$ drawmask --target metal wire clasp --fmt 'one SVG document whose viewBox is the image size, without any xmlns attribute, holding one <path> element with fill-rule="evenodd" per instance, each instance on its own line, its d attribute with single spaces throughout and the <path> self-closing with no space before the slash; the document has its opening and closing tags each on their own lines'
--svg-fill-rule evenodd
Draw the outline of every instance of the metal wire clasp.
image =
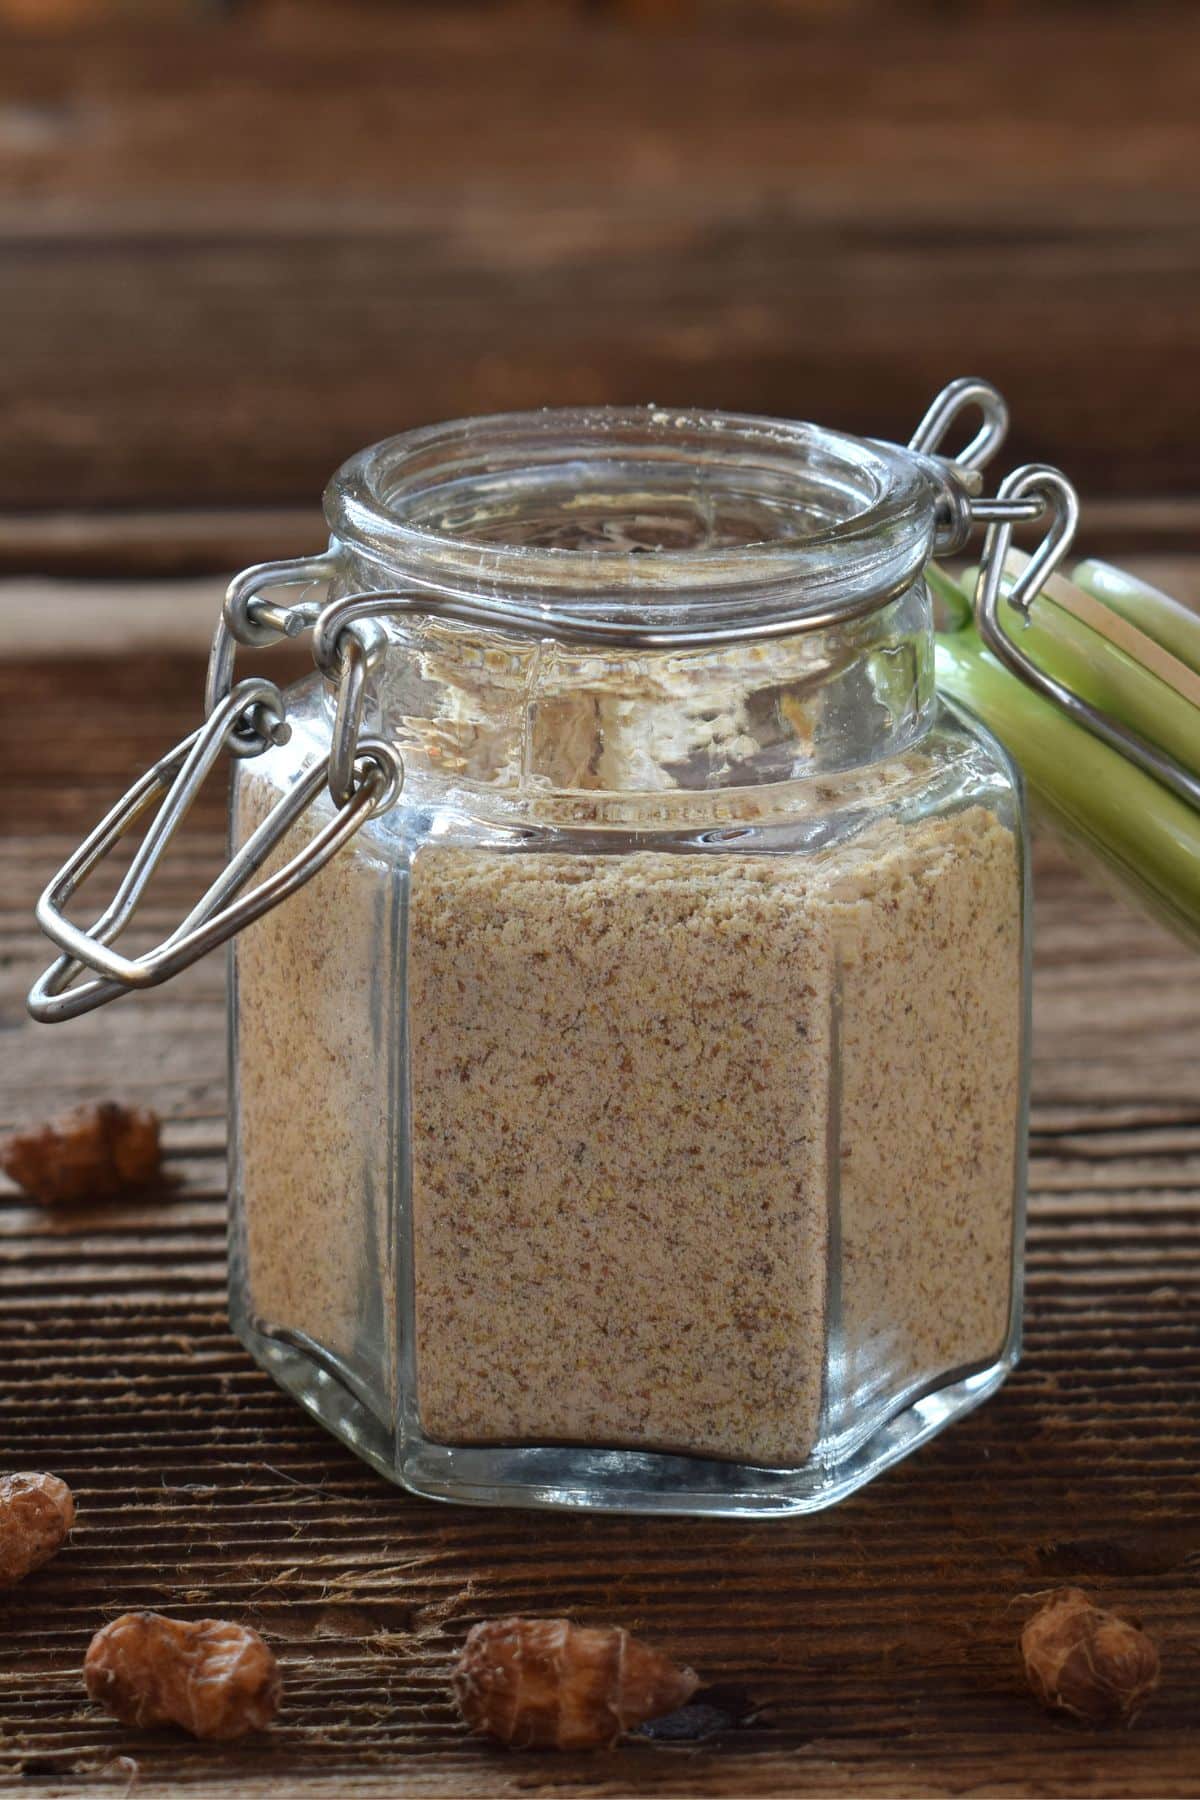
<svg viewBox="0 0 1200 1800">
<path fill-rule="evenodd" d="M 333 755 L 316 760 L 281 798 L 185 918 L 159 945 L 138 956 L 127 956 L 112 947 L 133 916 L 153 874 L 222 748 L 246 756 L 252 737 L 260 750 L 289 736 L 282 695 L 271 682 L 256 678 L 244 681 L 216 703 L 207 721 L 151 767 L 105 816 L 48 884 L 35 909 L 40 926 L 63 952 L 34 985 L 26 1002 L 35 1019 L 48 1023 L 78 1016 L 130 991 L 161 984 L 291 895 L 334 855 L 372 814 L 394 804 L 403 782 L 403 765 L 391 745 L 375 740 L 344 734 L 342 783 L 345 791 L 334 815 L 292 858 L 246 894 L 242 891 L 295 822 L 307 811 L 332 778 Z M 65 914 L 66 904 L 161 794 L 161 803 L 111 902 L 89 927 L 76 926 Z M 356 679 L 357 660 L 351 651 L 345 663 L 347 687 Z"/>
<path fill-rule="evenodd" d="M 316 584 L 329 585 L 336 564 L 328 551 L 317 556 L 252 565 L 233 578 L 228 586 L 210 650 L 205 687 L 205 714 L 210 718 L 232 691 L 237 646 L 266 647 L 282 638 L 294 638 L 312 625 L 324 604 L 322 599 L 304 597 L 284 607 L 266 597 L 273 590 L 299 586 L 307 592 Z M 236 756 L 255 756 L 267 748 L 270 741 L 255 718 L 243 721 L 231 736 L 226 747 Z"/>
<path fill-rule="evenodd" d="M 933 401 L 909 441 L 908 449 L 936 464 L 943 479 L 934 549 L 937 555 L 954 554 L 964 548 L 974 528 L 981 523 L 994 527 L 1036 520 L 1044 509 L 1044 499 L 1014 490 L 1010 476 L 994 497 L 982 496 L 982 470 L 1006 439 L 1009 421 L 1008 407 L 998 389 L 980 378 L 964 377 L 949 383 Z M 954 425 L 971 411 L 978 411 L 981 421 L 973 438 L 951 458 L 942 454 L 941 447 Z"/>
<path fill-rule="evenodd" d="M 944 470 L 945 482 L 935 549 L 941 554 L 962 550 L 975 524 L 987 524 L 975 606 L 982 636 L 995 650 L 994 635 L 1001 632 L 995 613 L 1013 530 L 1016 523 L 1036 521 L 1049 510 L 1052 524 L 1038 548 L 1008 588 L 1007 600 L 1023 616 L 1066 555 L 1078 525 L 1079 505 L 1074 488 L 1061 472 L 1046 465 L 1027 465 L 1009 473 L 992 497 L 981 496 L 981 469 L 1002 444 L 1008 431 L 1008 409 L 1000 393 L 989 382 L 969 377 L 953 381 L 936 397 L 909 441 L 909 450 L 936 460 Z M 940 447 L 963 414 L 978 409 L 982 421 L 974 437 L 952 459 L 941 456 Z M 1018 671 L 1029 677 L 1024 659 Z"/>
<path fill-rule="evenodd" d="M 319 556 L 253 566 L 231 582 L 213 641 L 206 682 L 206 722 L 155 764 L 110 811 L 48 885 L 37 906 L 38 922 L 62 953 L 31 990 L 28 1008 L 43 1022 L 74 1017 L 134 989 L 160 984 L 289 896 L 322 867 L 371 815 L 395 804 L 404 780 L 403 761 L 391 744 L 362 736 L 368 672 L 384 634 L 377 615 L 422 615 L 490 626 L 495 612 L 480 597 L 414 588 L 353 594 L 326 602 L 307 593 L 315 584 L 329 590 L 337 567 L 336 547 Z M 221 751 L 248 758 L 286 741 L 289 731 L 279 689 L 260 678 L 233 685 L 237 644 L 260 645 L 311 629 L 316 666 L 337 683 L 337 701 L 329 754 L 314 761 L 283 796 L 184 920 L 156 948 L 135 957 L 112 947 L 131 919 L 158 864 Z M 1066 550 L 1075 522 L 1074 492 L 1056 470 L 1017 470 L 991 499 L 981 497 L 981 468 L 1004 440 L 1008 418 L 1004 400 L 990 384 L 968 377 L 949 385 L 935 400 L 910 440 L 910 451 L 923 462 L 939 496 L 933 544 L 938 552 L 960 549 L 977 522 L 988 523 L 979 600 L 980 628 L 995 651 L 1012 664 L 1016 653 L 995 621 L 1004 557 L 1014 522 L 1040 517 L 1048 502 L 1057 508 L 1056 525 L 1008 594 L 1009 602 L 1023 612 Z M 781 635 L 828 621 L 804 614 L 747 621 L 645 626 L 529 604 L 504 608 L 504 629 L 539 637 L 554 633 L 573 643 L 673 650 Z M 109 906 L 85 929 L 66 918 L 66 904 L 160 795 L 158 809 Z M 246 884 L 327 784 L 335 813 L 288 862 L 246 893 Z M 976 433 L 954 458 L 939 449 L 964 411 L 982 415 Z M 289 606 L 270 599 L 270 590 L 291 587 L 306 591 Z"/>
<path fill-rule="evenodd" d="M 1055 573 L 1075 533 L 1079 505 L 1073 487 L 1059 471 L 1042 465 L 1030 465 L 1013 471 L 1000 488 L 1001 495 L 1019 496 L 1036 495 L 1051 514 L 1051 524 L 1041 544 L 1024 565 L 1010 563 L 1011 525 L 993 524 L 986 538 L 975 598 L 975 610 L 980 636 L 995 656 L 1013 673 L 1102 741 L 1169 788 L 1192 807 L 1200 807 L 1200 781 L 1189 769 L 1118 719 L 1086 699 L 1042 668 L 1022 647 L 1019 632 L 1005 631 L 999 614 L 1002 603 L 1016 610 L 1022 624 L 1027 623 L 1033 602 Z"/>
</svg>

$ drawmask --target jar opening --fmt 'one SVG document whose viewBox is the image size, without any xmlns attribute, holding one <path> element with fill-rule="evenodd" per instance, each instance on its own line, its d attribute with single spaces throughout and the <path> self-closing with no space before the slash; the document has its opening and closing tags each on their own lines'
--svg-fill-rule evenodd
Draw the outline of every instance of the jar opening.
<svg viewBox="0 0 1200 1800">
<path fill-rule="evenodd" d="M 365 588 L 407 584 L 492 601 L 501 627 L 506 600 L 568 608 L 575 616 L 651 623 L 731 623 L 794 615 L 801 624 L 862 612 L 900 592 L 919 575 L 931 550 L 939 483 L 930 461 L 899 448 L 784 420 L 650 408 L 551 410 L 453 422 L 403 434 L 366 449 L 342 467 L 326 492 L 326 510 L 333 538 L 365 567 L 358 573 Z"/>
</svg>

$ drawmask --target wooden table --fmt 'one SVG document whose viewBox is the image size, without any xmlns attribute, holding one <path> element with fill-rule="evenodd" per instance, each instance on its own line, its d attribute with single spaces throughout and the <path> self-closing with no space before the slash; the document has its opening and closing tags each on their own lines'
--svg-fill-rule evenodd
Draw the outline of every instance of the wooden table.
<svg viewBox="0 0 1200 1800">
<path fill-rule="evenodd" d="M 224 1311 L 223 969 L 217 959 L 160 991 L 52 1031 L 28 1023 L 22 996 L 47 954 L 30 918 L 37 886 L 130 778 L 198 719 L 202 633 L 220 593 L 195 576 L 321 546 L 320 485 L 341 458 L 382 433 L 467 411 L 650 398 L 812 417 L 853 430 L 903 437 L 944 380 L 975 371 L 999 381 L 1014 408 L 1012 461 L 1058 460 L 1083 486 L 1088 549 L 1194 552 L 1199 539 L 1200 22 L 1194 6 L 830 0 L 534 0 L 508 6 L 357 0 L 0 1 L 0 560 L 6 660 L 0 670 L 0 1124 L 37 1119 L 81 1098 L 129 1095 L 164 1114 L 169 1183 L 154 1196 L 49 1214 L 0 1189 L 0 1467 L 51 1467 L 76 1488 L 80 1523 L 66 1552 L 0 1603 L 0 1792 L 28 1794 L 432 1796 L 501 1794 L 1200 1795 L 1200 983 L 1194 957 L 1077 876 L 1052 848 L 1039 851 L 1037 1030 L 1027 1360 L 998 1399 L 847 1504 L 805 1522 L 748 1526 L 474 1512 L 425 1505 L 385 1486 L 279 1393 L 228 1334 Z M 641 1741 L 590 1759 L 506 1755 L 467 1739 L 448 1701 L 447 1671 L 472 1620 L 517 1609 L 626 1623 L 692 1663 L 716 1689 L 692 1739 Z M 227 1750 L 125 1732 L 85 1702 L 78 1671 L 93 1629 L 130 1606 L 250 1620 L 281 1652 L 288 1703 L 268 1737 Z M 1068 1580 L 1144 1614 L 1164 1648 L 1163 1689 L 1133 1731 L 1094 1734 L 1042 1717 L 1023 1690 L 1014 1646 L 1029 1594 Z M 146 913 L 165 927 L 221 852 L 221 800 L 208 795 Z M 1196 563 L 1171 568 L 1168 584 L 1200 600 Z"/>
<path fill-rule="evenodd" d="M 999 1398 L 844 1505 L 809 1520 L 753 1525 L 480 1512 L 423 1503 L 385 1485 L 277 1391 L 227 1331 L 224 1309 L 223 967 L 218 957 L 160 991 L 52 1031 L 25 1020 L 22 995 L 46 954 L 30 917 L 35 886 L 121 785 L 197 717 L 201 662 L 189 636 L 216 596 L 203 586 L 171 595 L 175 649 L 155 649 L 168 611 L 158 590 L 105 591 L 108 642 L 137 637 L 136 655 L 32 653 L 0 673 L 5 851 L 2 868 L 4 1114 L 17 1122 L 85 1097 L 130 1096 L 163 1112 L 169 1184 L 149 1197 L 50 1213 L 0 1192 L 0 1455 L 6 1466 L 54 1469 L 76 1490 L 80 1524 L 59 1559 L 0 1601 L 0 1784 L 3 1792 L 346 1796 L 527 1794 L 1186 1795 L 1200 1794 L 1200 1094 L 1200 982 L 1195 961 L 1161 932 L 1087 885 L 1052 848 L 1038 853 L 1037 1045 L 1026 1361 Z M 472 1621 L 512 1610 L 625 1623 L 692 1663 L 716 1689 L 692 1739 L 636 1742 L 590 1759 L 504 1753 L 468 1739 L 448 1700 L 447 1671 Z M 101 1622 L 132 1606 L 249 1620 L 279 1649 L 287 1704 L 271 1734 L 231 1749 L 127 1732 L 84 1701 L 79 1671 L 88 1638 Z M 1030 1594 L 1068 1580 L 1144 1615 L 1164 1648 L 1164 1685 L 1135 1729 L 1096 1734 L 1042 1716 L 1023 1689 L 1014 1645 Z M 220 851 L 221 803 L 215 792 L 199 805 L 187 846 L 149 910 L 163 925 Z M 11 592 L 14 637 L 35 645 L 48 617 L 87 647 L 87 591 Z"/>
</svg>

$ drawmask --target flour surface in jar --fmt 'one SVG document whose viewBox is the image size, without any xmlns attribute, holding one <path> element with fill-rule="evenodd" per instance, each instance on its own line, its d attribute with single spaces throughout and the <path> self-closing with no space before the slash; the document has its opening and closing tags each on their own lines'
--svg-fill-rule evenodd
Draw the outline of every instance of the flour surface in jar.
<svg viewBox="0 0 1200 1800">
<path fill-rule="evenodd" d="M 417 1399 L 425 1433 L 447 1442 L 577 1442 L 674 1450 L 767 1463 L 803 1461 L 818 1434 L 826 1332 L 827 1215 L 833 966 L 829 927 L 769 857 L 644 852 L 593 856 L 433 848 L 414 858 L 409 929 L 413 1233 Z"/>
<path fill-rule="evenodd" d="M 1015 836 L 984 807 L 941 818 L 879 821 L 851 840 L 809 856 L 640 852 L 604 856 L 426 847 L 414 858 L 408 952 L 416 1391 L 423 1430 L 439 1442 L 567 1442 L 672 1450 L 778 1467 L 803 1463 L 823 1431 L 864 1430 L 915 1385 L 995 1359 L 1009 1321 L 1021 1045 L 1019 856 Z"/>
<path fill-rule="evenodd" d="M 974 805 L 950 816 L 910 824 L 884 819 L 831 863 L 821 894 L 836 940 L 840 991 L 838 1168 L 831 1180 L 838 1213 L 836 1388 L 830 1428 L 857 1437 L 912 1392 L 994 1362 L 1003 1352 L 1012 1319 L 1018 1137 L 1021 1121 L 1024 1010 L 1022 874 L 1018 838 L 986 808 Z"/>
<path fill-rule="evenodd" d="M 335 857 L 297 892 L 241 933 L 235 943 L 235 1011 L 238 1051 L 233 1257 L 242 1268 L 243 1303 L 251 1325 L 275 1338 L 307 1340 L 345 1372 L 381 1419 L 395 1413 L 395 1276 L 392 1264 L 393 1155 L 387 1120 L 394 1080 L 397 975 L 392 962 L 397 880 L 362 840 Z M 278 802 L 278 790 L 248 762 L 239 771 L 234 835 L 243 844 Z M 313 818 L 301 819 L 263 867 L 272 875 L 316 829 Z"/>
</svg>

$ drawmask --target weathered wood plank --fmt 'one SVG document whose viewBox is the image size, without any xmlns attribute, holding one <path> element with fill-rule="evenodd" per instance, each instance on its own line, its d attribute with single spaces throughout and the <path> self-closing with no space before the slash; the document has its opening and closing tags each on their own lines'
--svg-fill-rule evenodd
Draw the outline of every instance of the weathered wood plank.
<svg viewBox="0 0 1200 1800">
<path fill-rule="evenodd" d="M 222 573 L 171 580 L 147 580 L 142 570 L 129 580 L 65 580 L 39 576 L 0 578 L 0 613 L 5 619 L 10 659 L 24 663 L 65 663 L 157 653 L 206 655 L 234 562 L 225 563 Z M 1122 553 L 1122 566 L 1200 610 L 1200 558 L 1194 554 Z M 283 683 L 312 669 L 303 646 L 280 642 L 256 666 Z M 1101 553 L 1090 519 L 1077 551 L 1080 556 Z M 202 674 L 197 673 L 191 711 L 180 715 L 176 729 L 184 731 L 202 692 Z M 246 554 L 245 562 L 268 560 L 262 545 Z M 316 546 L 310 541 L 288 552 L 299 555 Z M 42 693 L 41 705 L 58 704 Z"/>
<path fill-rule="evenodd" d="M 1026 1363 L 998 1399 L 853 1501 L 809 1521 L 765 1527 L 474 1512 L 419 1503 L 380 1483 L 278 1392 L 231 1339 L 224 1319 L 222 967 L 210 960 L 168 988 L 49 1033 L 24 1020 L 20 997 L 44 950 L 28 916 L 37 881 L 135 764 L 169 741 L 195 709 L 199 659 L 194 654 L 32 661 L 0 671 L 0 762 L 10 772 L 36 741 L 39 766 L 4 788 L 9 835 L 0 868 L 0 1045 L 3 1123 L 116 1087 L 163 1109 L 170 1181 L 161 1194 L 51 1215 L 0 1189 L 0 1461 L 57 1468 L 77 1488 L 81 1521 L 68 1551 L 0 1605 L 0 1780 L 33 1795 L 121 1792 L 136 1773 L 138 1794 L 362 1796 L 550 1794 L 1195 1795 L 1200 1753 L 1196 1613 L 1200 1566 L 1200 1258 L 1199 986 L 1193 960 L 1158 930 L 1086 885 L 1056 851 L 1040 849 L 1037 1039 Z M 700 1746 L 642 1742 L 585 1761 L 499 1754 L 466 1738 L 447 1699 L 446 1671 L 470 1622 L 505 1610 L 558 1611 L 630 1624 L 748 1696 L 755 1715 Z M 137 1605 L 250 1619 L 279 1648 L 288 1706 L 269 1738 L 228 1750 L 164 1736 L 135 1738 L 85 1704 L 77 1672 L 91 1630 L 118 1610 Z M 1144 1614 L 1165 1643 L 1165 1686 L 1138 1729 L 1099 1737 L 1042 1719 L 1023 1693 L 1013 1650 L 1023 1594 L 1073 1578 Z M 152 917 L 170 917 L 221 844 L 221 799 L 215 792 L 199 804 L 187 853 L 165 875 Z"/>
<path fill-rule="evenodd" d="M 970 24 L 958 15 L 854 17 L 715 13 L 684 33 L 642 31 L 616 16 L 342 7 L 310 13 L 282 5 L 212 24 L 8 43 L 0 63 L 1 404 L 10 422 L 0 508 L 22 511 L 62 498 L 77 506 L 312 504 L 335 463 L 363 442 L 429 419 L 504 407 L 639 398 L 815 417 L 857 430 L 902 437 L 949 375 L 979 368 L 1005 387 L 1015 408 L 1014 456 L 1061 461 L 1091 493 L 1195 492 L 1200 453 L 1181 397 L 1200 371 L 1196 22 L 1189 8 L 1078 16 L 1022 11 Z"/>
<path fill-rule="evenodd" d="M 191 509 L 185 512 L 102 511 L 62 513 L 0 513 L 0 577 L 57 578 L 61 589 L 64 579 L 85 577 L 88 591 L 122 578 L 147 584 L 210 575 L 224 577 L 250 563 L 315 553 L 325 548 L 328 536 L 318 504 L 272 509 Z M 1149 578 L 1200 603 L 1200 576 L 1193 550 L 1200 537 L 1200 501 L 1180 497 L 1160 500 L 1119 500 L 1088 497 L 1079 553 L 1100 556 L 1117 552 L 1131 565 L 1135 555 Z M 4 591 L 13 598 L 20 590 L 15 582 Z M 38 653 L 47 646 L 38 638 Z"/>
</svg>

